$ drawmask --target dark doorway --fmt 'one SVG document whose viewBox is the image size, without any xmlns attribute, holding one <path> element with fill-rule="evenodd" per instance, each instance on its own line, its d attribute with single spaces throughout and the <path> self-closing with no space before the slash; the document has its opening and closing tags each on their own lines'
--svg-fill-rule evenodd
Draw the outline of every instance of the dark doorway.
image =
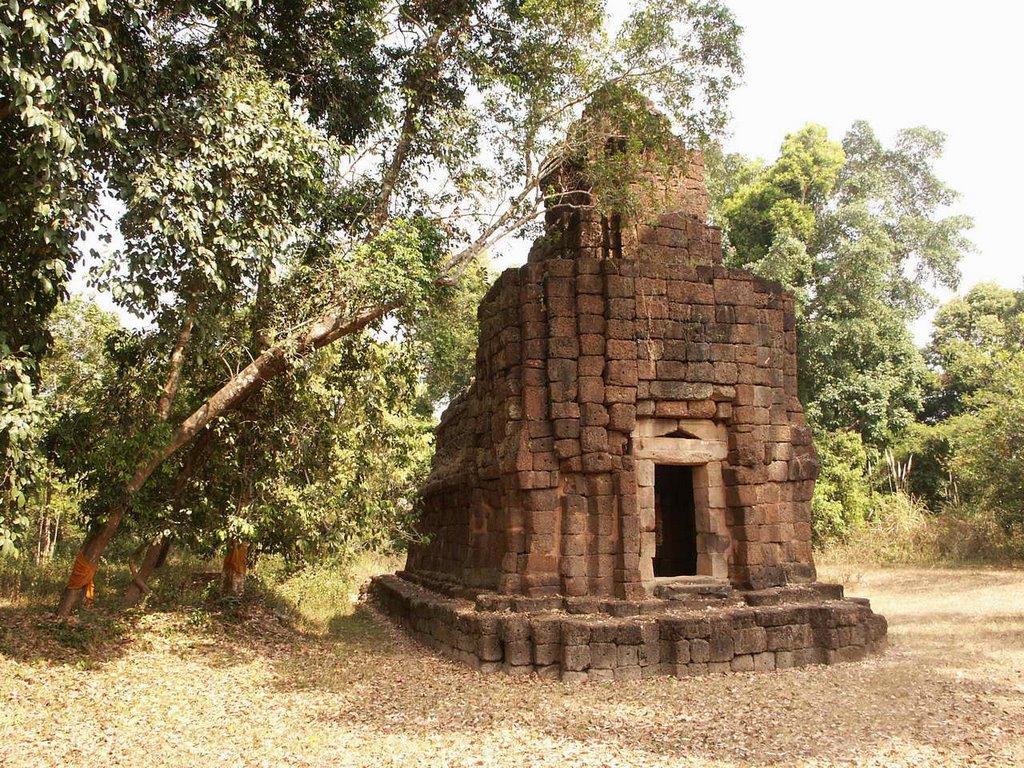
<svg viewBox="0 0 1024 768">
<path fill-rule="evenodd" d="M 691 466 L 665 465 L 655 465 L 655 495 L 656 547 L 654 561 L 654 573 L 656 577 L 691 575 L 697 574 L 697 555 L 693 474 Z"/>
</svg>

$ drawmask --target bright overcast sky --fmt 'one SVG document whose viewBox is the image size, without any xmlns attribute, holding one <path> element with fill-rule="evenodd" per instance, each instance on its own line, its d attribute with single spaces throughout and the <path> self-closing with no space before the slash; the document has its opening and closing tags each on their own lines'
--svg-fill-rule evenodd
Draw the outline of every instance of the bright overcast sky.
<svg viewBox="0 0 1024 768">
<path fill-rule="evenodd" d="M 947 134 L 946 152 L 938 167 L 940 177 L 962 194 L 953 211 L 974 217 L 975 226 L 970 235 L 977 249 L 963 260 L 961 291 L 981 281 L 993 280 L 1013 289 L 1024 288 L 1024 250 L 1021 246 L 1022 201 L 1018 191 L 1024 179 L 1024 154 L 1022 150 L 1020 81 L 1024 73 L 1024 4 L 984 0 L 971 3 L 909 0 L 861 0 L 857 2 L 826 0 L 726 0 L 745 30 L 742 41 L 746 78 L 731 100 L 733 120 L 725 143 L 727 150 L 774 159 L 783 136 L 809 122 L 823 123 L 838 140 L 855 119 L 867 120 L 885 142 L 899 129 L 922 124 Z M 920 340 L 926 328 L 916 329 Z"/>
</svg>

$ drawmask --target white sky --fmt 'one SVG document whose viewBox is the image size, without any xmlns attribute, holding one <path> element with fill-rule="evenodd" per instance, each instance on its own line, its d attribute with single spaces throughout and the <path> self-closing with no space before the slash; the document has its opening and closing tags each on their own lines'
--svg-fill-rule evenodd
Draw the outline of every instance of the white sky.
<svg viewBox="0 0 1024 768">
<path fill-rule="evenodd" d="M 973 216 L 976 225 L 970 234 L 977 250 L 962 261 L 961 292 L 981 281 L 996 281 L 1015 290 L 1024 287 L 1024 248 L 1020 246 L 1022 210 L 1019 188 L 1024 181 L 1024 153 L 1021 128 L 1021 79 L 1024 74 L 1024 4 L 994 0 L 963 2 L 904 0 L 727 0 L 745 31 L 742 42 L 746 81 L 731 100 L 733 118 L 725 149 L 773 159 L 784 135 L 810 122 L 823 123 L 838 140 L 855 119 L 866 119 L 885 142 L 900 128 L 923 125 L 947 134 L 946 152 L 938 165 L 939 176 L 962 195 L 952 212 Z M 919 342 L 927 339 L 928 325 L 926 320 L 915 329 Z"/>
</svg>

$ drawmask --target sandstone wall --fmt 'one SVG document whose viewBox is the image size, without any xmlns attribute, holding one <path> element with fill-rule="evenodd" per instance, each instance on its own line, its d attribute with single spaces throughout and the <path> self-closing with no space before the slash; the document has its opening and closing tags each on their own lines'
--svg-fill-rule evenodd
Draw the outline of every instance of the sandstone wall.
<svg viewBox="0 0 1024 768">
<path fill-rule="evenodd" d="M 536 243 L 526 266 L 504 272 L 488 293 L 479 310 L 480 338 L 474 385 L 446 411 L 439 426 L 433 470 L 420 498 L 421 530 L 427 540 L 411 547 L 406 570 L 472 588 L 527 595 L 611 595 L 633 599 L 649 591 L 652 526 L 639 503 L 634 442 L 645 419 L 673 419 L 684 427 L 690 420 L 720 427 L 727 445 L 716 488 L 704 489 L 705 499 L 720 495 L 726 533 L 700 540 L 725 564 L 733 585 L 758 588 L 814 579 L 810 542 L 810 499 L 819 466 L 797 396 L 794 303 L 778 286 L 722 266 L 719 232 L 703 223 L 706 204 L 698 161 L 672 185 L 681 206 L 651 226 L 635 227 L 577 208 L 548 212 L 549 234 Z"/>
</svg>

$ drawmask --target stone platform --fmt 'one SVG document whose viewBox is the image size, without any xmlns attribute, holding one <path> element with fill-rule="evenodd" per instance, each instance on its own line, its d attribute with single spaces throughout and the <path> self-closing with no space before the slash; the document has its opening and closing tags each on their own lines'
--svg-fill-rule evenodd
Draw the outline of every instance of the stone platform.
<svg viewBox="0 0 1024 768">
<path fill-rule="evenodd" d="M 641 679 L 658 675 L 688 676 L 739 671 L 767 670 L 859 660 L 884 647 L 887 625 L 883 617 L 873 613 L 867 600 L 844 597 L 841 585 L 814 583 L 758 590 L 736 590 L 707 582 L 667 584 L 659 593 L 668 597 L 633 600 L 565 596 L 531 597 L 472 591 L 419 573 L 376 576 L 369 586 L 370 599 L 413 637 L 445 655 L 482 672 L 502 672 L 568 681 Z"/>
</svg>

